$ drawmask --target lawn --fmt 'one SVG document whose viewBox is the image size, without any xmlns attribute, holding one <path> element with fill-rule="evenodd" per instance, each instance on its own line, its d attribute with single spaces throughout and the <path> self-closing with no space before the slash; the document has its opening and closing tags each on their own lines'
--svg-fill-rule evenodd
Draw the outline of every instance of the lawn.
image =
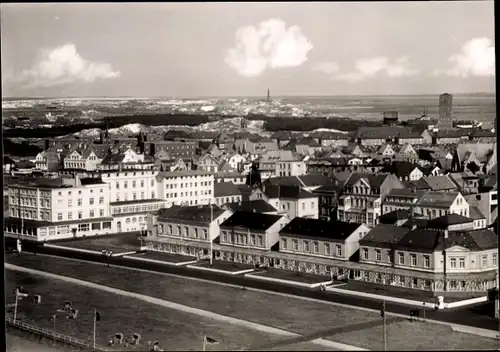
<svg viewBox="0 0 500 352">
<path fill-rule="evenodd" d="M 283 337 L 260 332 L 246 328 L 217 321 L 150 304 L 137 299 L 116 295 L 85 287 L 29 274 L 6 270 L 6 293 L 12 292 L 16 286 L 22 285 L 26 291 L 42 295 L 42 304 L 37 304 L 26 298 L 20 301 L 18 307 L 18 320 L 47 329 L 53 329 L 52 315 L 57 314 L 55 331 L 85 340 L 91 340 L 93 328 L 93 309 L 100 311 L 101 319 L 97 324 L 97 344 L 105 346 L 110 336 L 116 333 L 123 333 L 125 337 L 129 337 L 134 333 L 142 334 L 142 345 L 127 348 L 116 346 L 115 350 L 146 350 L 147 341 L 159 341 L 162 348 L 170 350 L 201 350 L 203 332 L 221 343 L 212 347 L 218 350 L 232 350 L 248 348 L 262 341 L 277 341 Z M 66 319 L 67 314 L 57 312 L 67 300 L 71 301 L 73 306 L 80 311 L 78 319 Z M 8 303 L 13 303 L 12 295 L 6 299 Z"/>
<path fill-rule="evenodd" d="M 126 255 L 130 257 L 142 258 L 152 260 L 163 261 L 173 263 L 179 263 L 192 261 L 198 259 L 195 257 L 179 255 L 173 255 L 165 253 L 145 252 L 147 253 L 139 253 Z"/>
<path fill-rule="evenodd" d="M 279 279 L 304 283 L 311 284 L 330 281 L 332 279 L 328 276 L 317 275 L 313 274 L 293 271 L 276 269 L 268 268 L 267 270 L 263 270 L 256 273 L 252 273 L 252 275 L 260 276 Z"/>
<path fill-rule="evenodd" d="M 20 331 L 10 331 L 5 334 L 6 338 L 6 346 L 8 352 L 82 352 L 81 349 L 73 349 L 68 346 L 58 346 L 52 347 L 52 342 L 47 340 L 42 341 L 38 342 L 36 336 L 27 334 Z"/>
<path fill-rule="evenodd" d="M 244 270 L 252 269 L 256 268 L 251 264 L 238 263 L 234 263 L 225 261 L 221 261 L 213 260 L 212 262 L 212 266 L 210 266 L 210 264 L 208 260 L 204 261 L 202 261 L 192 265 L 195 266 L 204 267 L 209 268 L 231 272 L 236 272 Z"/>
<path fill-rule="evenodd" d="M 359 291 L 367 293 L 389 296 L 406 299 L 418 301 L 432 302 L 436 302 L 437 298 L 433 296 L 433 292 L 415 290 L 411 291 L 401 288 L 393 286 L 389 287 L 389 288 L 374 284 L 364 282 L 350 281 L 346 284 L 334 288 L 355 291 Z M 453 302 L 462 300 L 466 298 L 446 297 L 444 302 Z"/>
<path fill-rule="evenodd" d="M 186 278 L 113 267 L 107 268 L 102 264 L 85 263 L 61 258 L 27 254 L 22 256 L 8 255 L 7 262 L 49 272 L 72 277 L 143 294 L 241 319 L 247 320 L 305 335 L 312 334 L 329 329 L 376 320 L 380 321 L 380 313 L 347 308 L 343 308 L 319 302 L 315 302 L 263 292 L 259 292 L 219 285 L 215 283 L 196 281 Z M 432 343 L 453 334 L 443 334 L 439 325 L 431 324 L 410 325 L 410 328 L 419 330 L 408 334 L 406 340 L 394 338 L 390 349 L 408 348 L 408 344 L 416 344 L 421 343 L 419 336 L 425 336 Z M 380 336 L 363 330 L 341 335 L 332 336 L 328 339 L 373 350 L 373 339 Z M 459 334 L 476 346 L 488 346 L 494 340 L 466 334 Z M 435 343 L 432 348 L 439 350 L 444 343 Z M 258 345 L 265 345 L 266 341 L 260 341 Z M 389 337 L 396 332 L 389 330 Z"/>
<path fill-rule="evenodd" d="M 138 238 L 139 235 L 135 233 L 131 234 L 125 233 L 127 234 L 122 234 L 107 236 L 72 239 L 65 241 L 59 241 L 52 243 L 55 245 L 99 251 L 106 250 L 110 250 L 116 253 L 120 253 L 130 251 L 136 251 L 140 249 L 141 242 Z"/>
</svg>

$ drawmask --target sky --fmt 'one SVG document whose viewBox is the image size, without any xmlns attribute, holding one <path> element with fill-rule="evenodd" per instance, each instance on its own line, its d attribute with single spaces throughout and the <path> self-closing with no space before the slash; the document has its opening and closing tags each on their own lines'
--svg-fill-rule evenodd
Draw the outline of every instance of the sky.
<svg viewBox="0 0 500 352">
<path fill-rule="evenodd" d="M 122 96 L 145 97 L 265 96 L 268 88 L 273 96 L 397 95 L 483 92 L 495 93 L 494 24 L 494 1 L 420 2 L 398 2 L 206 3 L 121 3 L 1 4 L 1 61 L 3 97 L 114 97 Z"/>
</svg>

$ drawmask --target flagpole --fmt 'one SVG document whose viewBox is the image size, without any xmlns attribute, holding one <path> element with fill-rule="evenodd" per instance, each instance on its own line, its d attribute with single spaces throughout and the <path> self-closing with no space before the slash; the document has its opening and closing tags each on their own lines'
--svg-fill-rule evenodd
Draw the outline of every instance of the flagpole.
<svg viewBox="0 0 500 352">
<path fill-rule="evenodd" d="M 203 338 L 203 347 L 202 351 L 205 351 L 206 349 L 206 336 L 204 333 Z"/>
<path fill-rule="evenodd" d="M 213 262 L 213 241 L 211 237 L 211 228 L 213 220 L 213 206 L 211 202 L 210 203 L 210 208 L 211 214 L 210 212 L 211 217 L 210 218 L 210 222 L 208 231 L 209 231 L 210 250 L 210 266 L 212 266 Z"/>
<path fill-rule="evenodd" d="M 94 317 L 93 324 L 93 347 L 95 350 L 96 342 L 96 309 L 94 309 L 94 315 L 93 319 Z"/>
<path fill-rule="evenodd" d="M 383 318 L 383 333 L 384 351 L 387 351 L 387 334 L 386 317 L 385 311 L 386 309 L 386 303 L 384 299 L 383 304 L 383 313 L 384 311 Z"/>
<path fill-rule="evenodd" d="M 18 291 L 16 290 L 15 294 L 16 298 L 15 296 L 15 301 L 14 318 L 14 323 L 16 322 L 17 314 L 18 299 L 19 295 L 18 296 Z"/>
</svg>

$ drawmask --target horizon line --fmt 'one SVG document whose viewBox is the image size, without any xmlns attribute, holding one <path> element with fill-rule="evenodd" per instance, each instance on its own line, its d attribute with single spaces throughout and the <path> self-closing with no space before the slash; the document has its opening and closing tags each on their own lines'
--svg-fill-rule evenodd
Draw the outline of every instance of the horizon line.
<svg viewBox="0 0 500 352">
<path fill-rule="evenodd" d="M 149 99 L 216 99 L 257 98 L 266 100 L 267 96 L 263 95 L 251 95 L 229 96 L 211 96 L 207 95 L 193 96 L 155 96 L 143 97 L 137 96 L 117 95 L 115 96 L 33 96 L 29 97 L 17 96 L 12 96 L 2 97 L 2 100 L 6 99 L 13 100 L 47 99 L 119 99 L 123 98 L 128 99 L 140 99 L 144 100 Z M 320 94 L 316 95 L 312 94 L 304 95 L 278 95 L 270 98 L 278 99 L 295 98 L 315 98 L 356 97 L 399 97 L 438 96 L 444 93 L 406 94 L 344 94 L 330 95 Z M 455 93 L 445 92 L 452 95 L 462 96 L 473 95 L 494 96 L 497 94 L 493 92 L 469 92 Z"/>
</svg>

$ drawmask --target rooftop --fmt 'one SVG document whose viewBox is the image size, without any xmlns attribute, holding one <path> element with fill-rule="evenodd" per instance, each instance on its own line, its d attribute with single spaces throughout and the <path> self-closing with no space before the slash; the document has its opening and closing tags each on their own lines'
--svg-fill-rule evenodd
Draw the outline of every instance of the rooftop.
<svg viewBox="0 0 500 352">
<path fill-rule="evenodd" d="M 235 184 L 231 182 L 217 182 L 215 183 L 214 184 L 214 197 L 234 196 L 238 196 L 242 195 L 241 192 Z"/>
<path fill-rule="evenodd" d="M 361 226 L 361 224 L 337 221 L 338 222 L 331 222 L 323 220 L 296 217 L 280 231 L 280 235 L 284 235 L 284 234 L 323 238 L 335 240 L 345 240 L 357 229 Z"/>
<path fill-rule="evenodd" d="M 277 215 L 265 214 L 250 212 L 239 211 L 235 213 L 221 224 L 220 225 L 221 228 L 230 228 L 241 227 L 246 228 L 252 230 L 261 231 L 265 231 L 273 225 L 283 217 Z"/>
<path fill-rule="evenodd" d="M 173 206 L 169 208 L 159 210 L 158 214 L 159 220 L 163 219 L 174 220 L 179 220 L 200 222 L 208 224 L 211 219 L 215 219 L 224 213 L 225 210 L 220 208 L 216 205 L 212 205 L 212 210 L 210 206 L 206 205 L 207 206 L 192 206 L 188 207 L 184 206 Z"/>
<path fill-rule="evenodd" d="M 233 212 L 237 212 L 241 211 L 245 212 L 268 213 L 277 211 L 278 210 L 262 199 L 257 200 L 238 202 L 226 204 L 226 206 L 230 208 Z"/>
</svg>

